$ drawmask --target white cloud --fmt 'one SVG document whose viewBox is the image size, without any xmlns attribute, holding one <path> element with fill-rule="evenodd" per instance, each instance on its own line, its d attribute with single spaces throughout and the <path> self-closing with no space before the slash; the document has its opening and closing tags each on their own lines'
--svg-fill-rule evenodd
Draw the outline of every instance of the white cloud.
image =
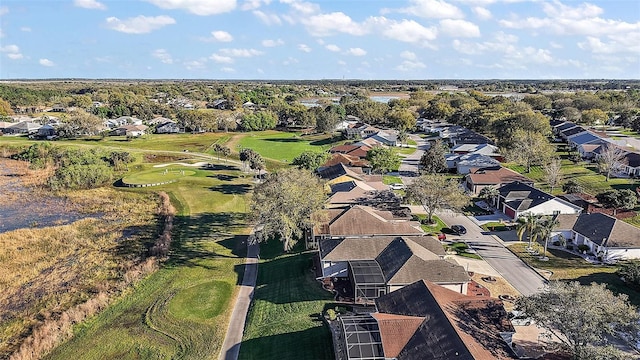
<svg viewBox="0 0 640 360">
<path fill-rule="evenodd" d="M 254 16 L 255 16 L 265 24 L 268 25 L 278 25 L 282 24 L 282 20 L 280 18 L 277 14 L 270 13 L 266 13 L 262 11 L 258 10 L 256 10 L 252 12 Z"/>
<path fill-rule="evenodd" d="M 412 20 L 403 20 L 400 22 L 391 22 L 382 32 L 384 36 L 393 39 L 404 42 L 413 43 L 425 46 L 429 46 L 428 42 L 436 39 L 438 32 L 436 28 L 434 27 L 427 28 Z"/>
<path fill-rule="evenodd" d="M 8 13 L 9 13 L 9 8 L 6 6 L 0 6 L 0 16 L 4 15 Z"/>
<path fill-rule="evenodd" d="M 95 0 L 74 0 L 74 6 L 89 9 L 106 10 L 107 8 L 104 4 Z"/>
<path fill-rule="evenodd" d="M 106 19 L 106 27 L 113 30 L 130 34 L 141 34 L 148 33 L 161 28 L 167 25 L 175 24 L 176 22 L 174 19 L 168 16 L 163 16 L 149 17 L 141 15 L 134 18 L 130 18 L 123 20 L 121 20 L 115 17 L 110 17 Z"/>
<path fill-rule="evenodd" d="M 288 65 L 295 64 L 299 63 L 299 60 L 296 58 L 290 57 L 286 60 L 282 62 L 284 63 L 281 63 L 286 66 Z"/>
<path fill-rule="evenodd" d="M 333 52 L 339 52 L 341 48 L 334 44 L 329 44 L 325 46 L 326 49 Z"/>
<path fill-rule="evenodd" d="M 0 27 L 0 38 L 6 37 L 5 36 L 5 35 L 2 29 Z"/>
<path fill-rule="evenodd" d="M 39 64 L 46 67 L 50 67 L 55 66 L 54 62 L 51 61 L 51 60 L 44 58 L 43 59 L 39 59 Z"/>
<path fill-rule="evenodd" d="M 602 41 L 600 38 L 588 36 L 584 42 L 578 42 L 578 47 L 596 54 L 612 54 L 626 52 L 640 53 L 640 32 L 639 32 L 629 34 L 623 38 L 618 38 L 608 42 Z"/>
<path fill-rule="evenodd" d="M 395 67 L 396 70 L 406 72 L 424 68 L 426 68 L 425 64 L 419 61 L 415 61 L 405 60 L 399 65 Z"/>
<path fill-rule="evenodd" d="M 30 27 L 24 26 L 20 28 L 20 31 L 26 32 L 30 32 L 33 30 Z"/>
<path fill-rule="evenodd" d="M 482 7 L 477 6 L 472 8 L 472 10 L 477 17 L 482 20 L 488 20 L 492 18 L 492 14 L 490 10 L 487 9 Z"/>
<path fill-rule="evenodd" d="M 554 41 L 550 41 L 549 45 L 553 48 L 554 48 L 558 49 L 563 48 L 563 45 Z"/>
<path fill-rule="evenodd" d="M 369 32 L 365 26 L 354 21 L 347 15 L 341 12 L 335 12 L 331 13 L 315 15 L 305 18 L 300 21 L 304 24 L 311 35 L 320 37 L 332 35 L 338 33 L 344 33 L 357 36 L 364 35 Z"/>
<path fill-rule="evenodd" d="M 202 16 L 213 15 L 230 12 L 236 8 L 236 0 L 214 0 L 216 1 L 208 0 L 144 0 L 164 9 L 180 9 L 185 10 L 193 14 Z"/>
<path fill-rule="evenodd" d="M 261 42 L 262 46 L 267 47 L 275 47 L 284 45 L 284 41 L 281 39 L 275 39 L 277 40 L 270 39 L 266 39 Z"/>
<path fill-rule="evenodd" d="M 256 56 L 264 54 L 262 53 L 264 52 L 254 49 L 224 48 L 226 49 L 221 49 L 220 48 L 219 53 L 225 56 L 234 57 L 245 57 L 247 58 Z"/>
<path fill-rule="evenodd" d="M 280 0 L 281 3 L 287 4 L 291 7 L 293 11 L 301 15 L 311 15 L 316 14 L 320 12 L 320 6 L 316 4 L 302 1 L 298 0 Z"/>
<path fill-rule="evenodd" d="M 494 34 L 492 39 L 486 41 L 474 43 L 475 42 L 463 42 L 457 39 L 452 42 L 452 45 L 455 50 L 461 53 L 471 55 L 487 53 L 507 53 L 516 51 L 516 45 L 519 39 L 515 36 L 501 32 Z"/>
<path fill-rule="evenodd" d="M 13 60 L 22 59 L 23 55 L 20 51 L 19 47 L 14 44 L 10 44 L 12 45 L 8 45 L 1 47 L 0 48 L 0 52 L 5 53 L 7 57 Z"/>
<path fill-rule="evenodd" d="M 298 47 L 299 50 L 308 53 L 310 53 L 312 50 L 308 45 L 304 44 L 299 44 Z"/>
<path fill-rule="evenodd" d="M 400 57 L 407 60 L 416 60 L 417 58 L 416 54 L 410 51 L 404 51 L 400 53 Z"/>
<path fill-rule="evenodd" d="M 224 56 L 216 54 L 212 54 L 209 58 L 210 59 L 217 63 L 225 63 L 230 64 L 234 62 L 233 58 L 228 56 Z"/>
<path fill-rule="evenodd" d="M 201 59 L 197 60 L 185 61 L 183 64 L 187 70 L 197 70 L 204 69 L 205 67 L 206 60 L 204 59 Z"/>
<path fill-rule="evenodd" d="M 478 26 L 470 22 L 464 20 L 444 19 L 440 21 L 440 31 L 444 34 L 454 37 L 480 37 L 480 30 Z"/>
<path fill-rule="evenodd" d="M 171 55 L 164 49 L 157 49 L 153 51 L 151 55 L 155 58 L 160 60 L 162 63 L 169 64 L 173 64 L 173 59 Z"/>
<path fill-rule="evenodd" d="M 221 70 L 219 71 L 227 73 L 231 73 L 235 72 L 235 69 L 230 67 L 223 67 L 219 69 Z"/>
<path fill-rule="evenodd" d="M 464 17 L 463 12 L 456 6 L 441 0 L 411 0 L 410 2 L 412 5 L 406 8 L 394 10 L 385 10 L 389 12 L 398 12 L 426 18 L 440 18 L 459 19 Z"/>
<path fill-rule="evenodd" d="M 347 54 L 355 56 L 363 56 L 367 54 L 367 53 L 364 49 L 360 48 L 350 48 L 347 52 Z"/>
<path fill-rule="evenodd" d="M 342 66 L 346 66 L 347 64 L 345 61 L 341 60 L 340 59 L 337 63 Z"/>
<path fill-rule="evenodd" d="M 263 3 L 267 5 L 272 1 L 270 0 L 245 0 L 242 6 L 241 5 L 241 9 L 245 11 L 249 10 L 253 10 L 257 9 L 261 7 Z"/>
<path fill-rule="evenodd" d="M 595 5 L 587 3 L 583 3 L 576 7 L 567 6 L 557 1 L 550 3 L 542 3 L 543 10 L 549 17 L 569 19 L 577 19 L 597 17 L 603 13 L 603 9 Z"/>
<path fill-rule="evenodd" d="M 211 31 L 212 39 L 213 41 L 222 42 L 229 42 L 233 41 L 233 36 L 229 33 L 225 31 L 213 31 L 212 33 Z"/>
</svg>

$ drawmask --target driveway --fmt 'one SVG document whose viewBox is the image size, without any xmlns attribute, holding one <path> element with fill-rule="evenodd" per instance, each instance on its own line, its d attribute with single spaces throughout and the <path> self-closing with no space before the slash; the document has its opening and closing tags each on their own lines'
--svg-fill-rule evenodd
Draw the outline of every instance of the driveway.
<svg viewBox="0 0 640 360">
<path fill-rule="evenodd" d="M 455 224 L 463 225 L 467 230 L 467 234 L 460 236 L 448 236 L 448 238 L 455 240 L 456 238 L 465 241 L 507 281 L 517 290 L 523 295 L 529 295 L 539 292 L 546 285 L 546 280 L 510 251 L 497 239 L 493 236 L 485 233 L 476 223 L 466 216 L 457 213 L 449 212 L 440 212 L 436 215 L 448 226 Z"/>
<path fill-rule="evenodd" d="M 414 176 L 418 176 L 418 168 L 419 162 L 424 152 L 429 146 L 428 142 L 422 138 L 413 134 L 409 137 L 416 142 L 416 151 L 413 153 L 403 158 L 401 164 L 399 168 L 399 174 L 404 184 L 409 185 L 412 181 Z"/>
</svg>

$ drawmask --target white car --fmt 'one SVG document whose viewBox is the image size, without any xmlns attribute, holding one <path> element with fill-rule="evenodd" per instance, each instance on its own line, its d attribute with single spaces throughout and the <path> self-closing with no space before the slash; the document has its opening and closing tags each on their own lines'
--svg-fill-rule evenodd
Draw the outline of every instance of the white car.
<svg viewBox="0 0 640 360">
<path fill-rule="evenodd" d="M 389 185 L 391 190 L 403 190 L 407 187 L 404 184 L 400 183 L 393 183 Z"/>
</svg>

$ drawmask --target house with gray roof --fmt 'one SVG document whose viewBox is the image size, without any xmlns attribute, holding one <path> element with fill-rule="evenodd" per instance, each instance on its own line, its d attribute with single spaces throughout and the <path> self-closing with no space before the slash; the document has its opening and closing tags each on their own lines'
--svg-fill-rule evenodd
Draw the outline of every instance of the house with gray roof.
<svg viewBox="0 0 640 360">
<path fill-rule="evenodd" d="M 585 213 L 577 215 L 558 215 L 557 219 L 559 223 L 555 228 L 552 239 L 557 239 L 561 234 L 576 246 L 581 245 L 586 245 L 590 249 L 586 252 L 592 253 L 597 256 L 601 257 L 603 262 L 615 262 L 621 260 L 640 259 L 640 228 L 634 226 L 625 222 L 603 213 L 594 213 L 588 214 Z"/>
<path fill-rule="evenodd" d="M 530 213 L 536 215 L 578 214 L 582 211 L 582 208 L 524 183 L 517 181 L 501 186 L 498 190 L 500 194 L 498 201 L 498 208 L 506 215 L 515 220 L 519 217 L 526 213 Z"/>
<path fill-rule="evenodd" d="M 603 142 L 602 137 L 590 131 L 589 131 L 571 136 L 567 138 L 567 142 L 571 147 L 576 148 L 581 145 L 592 143 Z"/>
<path fill-rule="evenodd" d="M 389 236 L 379 237 L 371 237 L 332 239 L 320 240 L 319 252 L 322 274 L 321 278 L 349 278 L 355 303 L 368 303 L 379 296 L 399 289 L 414 282 L 422 279 L 438 284 L 456 292 L 466 294 L 469 276 L 463 267 L 455 263 L 444 260 L 444 249 L 438 240 L 430 236 Z"/>
<path fill-rule="evenodd" d="M 512 339 L 515 329 L 509 320 L 502 301 L 493 298 L 463 295 L 421 279 L 401 289 L 375 299 L 376 312 L 344 315 L 337 318 L 341 326 L 339 338 L 342 342 L 335 345 L 338 358 L 350 360 L 447 360 L 451 359 L 466 360 L 505 360 L 518 358 L 512 348 Z"/>
<path fill-rule="evenodd" d="M 500 166 L 500 162 L 492 157 L 485 155 L 476 153 L 460 154 L 452 153 L 445 155 L 445 159 L 448 169 L 456 169 L 456 172 L 460 174 L 469 174 L 473 168 L 487 168 Z"/>
</svg>

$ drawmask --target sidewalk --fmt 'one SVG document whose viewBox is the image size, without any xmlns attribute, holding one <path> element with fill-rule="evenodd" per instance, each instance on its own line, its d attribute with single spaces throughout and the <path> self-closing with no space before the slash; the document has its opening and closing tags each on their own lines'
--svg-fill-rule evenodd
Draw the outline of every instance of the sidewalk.
<svg viewBox="0 0 640 360">
<path fill-rule="evenodd" d="M 253 297 L 257 276 L 259 257 L 259 243 L 255 240 L 253 229 L 247 240 L 247 256 L 245 260 L 245 269 L 239 293 L 238 293 L 225 338 L 222 347 L 219 358 L 221 360 L 236 360 L 238 357 L 248 311 Z"/>
</svg>

